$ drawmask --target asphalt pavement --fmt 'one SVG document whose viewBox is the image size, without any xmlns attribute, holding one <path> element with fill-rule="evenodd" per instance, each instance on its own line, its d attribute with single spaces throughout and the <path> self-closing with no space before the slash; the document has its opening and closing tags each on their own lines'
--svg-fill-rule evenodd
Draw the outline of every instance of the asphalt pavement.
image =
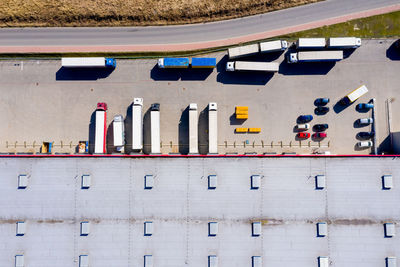
<svg viewBox="0 0 400 267">
<path fill-rule="evenodd" d="M 399 114 L 400 106 L 397 102 L 400 98 L 398 70 L 400 62 L 399 54 L 393 48 L 394 39 L 373 40 L 363 39 L 362 46 L 354 51 L 346 51 L 346 58 L 334 64 L 328 63 L 288 64 L 284 61 L 285 53 L 252 57 L 245 60 L 281 62 L 279 72 L 275 74 L 225 72 L 227 58 L 225 51 L 209 55 L 217 58 L 217 68 L 212 70 L 188 70 L 158 69 L 156 59 L 130 60 L 117 60 L 117 67 L 114 71 L 96 70 L 68 70 L 61 67 L 61 60 L 12 60 L 0 62 L 0 92 L 2 96 L 0 108 L 0 124 L 4 128 L 0 135 L 0 152 L 38 152 L 42 141 L 54 142 L 54 152 L 74 152 L 78 141 L 94 141 L 94 113 L 97 102 L 106 102 L 108 106 L 107 125 L 110 133 L 107 138 L 112 153 L 112 120 L 115 115 L 122 114 L 126 120 L 126 142 L 131 145 L 131 105 L 134 97 L 142 97 L 144 101 L 144 148 L 149 149 L 150 136 L 149 125 L 149 108 L 152 103 L 161 103 L 161 131 L 162 153 L 187 153 L 188 135 L 188 104 L 197 102 L 199 111 L 199 148 L 201 153 L 207 153 L 208 133 L 207 104 L 211 102 L 218 102 L 218 135 L 219 153 L 288 153 L 307 154 L 329 151 L 333 154 L 371 154 L 371 149 L 358 149 L 355 145 L 359 141 L 356 137 L 357 132 L 371 131 L 371 126 L 361 126 L 356 123 L 357 119 L 371 117 L 371 112 L 360 113 L 355 110 L 356 104 L 368 102 L 372 98 L 376 99 L 377 142 L 379 154 L 390 145 L 385 104 L 388 99 L 392 99 L 391 109 L 393 114 Z M 303 114 L 315 115 L 311 125 L 329 123 L 328 137 L 320 141 L 313 138 L 302 140 L 296 137 L 296 118 Z M 345 109 L 336 106 L 337 101 L 364 83 L 370 92 Z M 325 115 L 314 114 L 314 100 L 320 96 L 332 99 L 328 105 L 331 110 Z M 244 121 L 236 120 L 234 114 L 235 106 L 249 106 L 249 118 Z M 236 127 L 261 127 L 261 134 L 235 134 Z M 394 116 L 391 127 L 394 132 L 399 131 L 400 125 Z"/>
</svg>

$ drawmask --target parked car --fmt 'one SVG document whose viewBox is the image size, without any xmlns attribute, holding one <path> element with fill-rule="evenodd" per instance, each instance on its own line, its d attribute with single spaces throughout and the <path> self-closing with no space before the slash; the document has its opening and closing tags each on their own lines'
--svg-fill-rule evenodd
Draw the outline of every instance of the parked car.
<svg viewBox="0 0 400 267">
<path fill-rule="evenodd" d="M 328 135 L 324 132 L 316 132 L 318 133 L 314 133 L 313 136 L 315 138 L 326 138 L 327 136 Z"/>
<path fill-rule="evenodd" d="M 359 119 L 358 122 L 360 124 L 369 125 L 367 124 L 372 124 L 373 122 L 373 118 L 361 118 L 363 119 Z"/>
<path fill-rule="evenodd" d="M 361 103 L 356 106 L 356 110 L 361 111 L 367 111 L 373 108 L 375 106 L 371 103 Z"/>
<path fill-rule="evenodd" d="M 357 146 L 361 148 L 366 148 L 371 147 L 373 146 L 373 142 L 371 141 L 361 141 L 357 143 Z"/>
<path fill-rule="evenodd" d="M 318 98 L 314 101 L 314 105 L 317 106 L 324 106 L 329 103 L 330 99 L 328 98 Z"/>
<path fill-rule="evenodd" d="M 305 132 L 301 132 L 297 134 L 297 136 L 298 138 L 307 139 L 310 137 L 310 133 Z"/>
<path fill-rule="evenodd" d="M 329 125 L 327 124 L 316 124 L 316 126 L 315 124 L 313 128 L 315 130 L 313 131 L 320 132 L 324 131 L 329 128 Z"/>
<path fill-rule="evenodd" d="M 305 123 L 309 122 L 313 120 L 313 116 L 311 115 L 300 115 L 297 120 L 299 124 L 300 123 Z"/>
<path fill-rule="evenodd" d="M 360 138 L 365 139 L 370 139 L 370 138 L 374 137 L 374 132 L 360 132 L 356 135 Z"/>
<path fill-rule="evenodd" d="M 308 130 L 310 128 L 310 124 L 306 123 L 304 124 L 298 124 L 297 127 L 298 130 Z"/>
<path fill-rule="evenodd" d="M 315 108 L 315 113 L 318 114 L 327 114 L 325 113 L 329 112 L 330 108 L 328 107 L 323 106 L 319 106 Z"/>
</svg>

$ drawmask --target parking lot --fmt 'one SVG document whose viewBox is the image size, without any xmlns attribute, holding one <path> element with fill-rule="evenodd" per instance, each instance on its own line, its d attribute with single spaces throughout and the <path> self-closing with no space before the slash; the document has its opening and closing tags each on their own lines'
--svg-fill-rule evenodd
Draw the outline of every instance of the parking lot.
<svg viewBox="0 0 400 267">
<path fill-rule="evenodd" d="M 390 144 L 388 128 L 388 99 L 392 116 L 391 126 L 394 131 L 399 130 L 400 126 L 396 121 L 400 106 L 396 100 L 400 98 L 399 83 L 400 56 L 396 55 L 392 45 L 395 40 L 363 40 L 363 46 L 351 53 L 347 53 L 349 57 L 335 64 L 328 63 L 290 64 L 284 63 L 284 54 L 252 59 L 257 60 L 277 60 L 281 62 L 279 73 L 273 75 L 249 73 L 228 73 L 224 70 L 227 59 L 225 51 L 211 55 L 217 57 L 217 68 L 212 71 L 190 70 L 162 70 L 157 68 L 155 59 L 127 60 L 118 60 L 116 69 L 111 72 L 100 70 L 74 71 L 62 69 L 60 60 L 31 60 L 27 61 L 7 60 L 0 62 L 1 122 L 3 129 L 0 133 L 0 152 L 38 152 L 42 141 L 54 142 L 54 152 L 74 152 L 79 140 L 92 140 L 94 112 L 97 102 L 107 102 L 108 108 L 107 123 L 111 126 L 114 115 L 121 114 L 129 120 L 133 98 L 141 96 L 144 100 L 144 140 L 146 149 L 149 142 L 149 106 L 157 101 L 161 107 L 161 137 L 163 153 L 187 153 L 188 112 L 187 108 L 190 103 L 197 103 L 199 108 L 199 140 L 201 153 L 207 153 L 207 106 L 209 102 L 218 102 L 218 133 L 219 153 L 288 153 L 307 154 L 328 151 L 332 154 L 370 154 L 372 149 L 357 150 L 357 132 L 370 130 L 370 126 L 360 127 L 354 122 L 359 118 L 371 117 L 371 112 L 361 114 L 355 110 L 356 104 L 375 98 L 375 115 L 378 153 L 387 150 Z M 296 118 L 303 114 L 313 114 L 312 126 L 317 123 L 328 123 L 327 138 L 320 140 L 310 139 L 302 142 L 296 139 Z M 364 83 L 370 91 L 354 104 L 342 110 L 333 107 L 342 97 Z M 314 100 L 320 97 L 330 97 L 330 110 L 326 115 L 318 116 L 314 114 Z M 234 117 L 235 106 L 249 106 L 249 120 L 237 121 Z M 234 130 L 238 127 L 261 127 L 261 134 L 237 134 Z M 127 138 L 131 128 L 127 125 Z M 112 136 L 107 137 L 111 145 Z"/>
</svg>

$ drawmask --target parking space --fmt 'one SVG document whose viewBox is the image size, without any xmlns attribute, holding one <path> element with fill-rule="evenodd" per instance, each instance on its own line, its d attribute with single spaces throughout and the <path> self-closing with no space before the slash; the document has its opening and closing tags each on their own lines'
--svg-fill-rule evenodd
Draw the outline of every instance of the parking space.
<svg viewBox="0 0 400 267">
<path fill-rule="evenodd" d="M 371 111 L 361 114 L 354 109 L 357 104 L 375 98 L 377 145 L 379 153 L 389 147 L 386 100 L 392 99 L 391 108 L 393 114 L 399 113 L 400 107 L 396 101 L 400 96 L 398 71 L 400 62 L 387 54 L 394 40 L 363 40 L 362 46 L 350 54 L 348 58 L 334 64 L 311 63 L 290 65 L 284 62 L 284 54 L 262 58 L 282 61 L 279 73 L 272 75 L 248 73 L 228 73 L 224 71 L 227 58 L 224 52 L 211 55 L 217 57 L 217 68 L 213 71 L 181 70 L 161 70 L 156 67 L 156 60 L 118 60 L 117 67 L 114 72 L 96 71 L 67 71 L 60 68 L 60 60 L 0 61 L 0 90 L 2 97 L 0 108 L 1 115 L 0 122 L 6 130 L 0 132 L 0 152 L 39 152 L 42 141 L 54 142 L 53 152 L 63 152 L 74 153 L 79 141 L 89 140 L 97 102 L 106 102 L 109 106 L 107 121 L 110 130 L 113 115 L 121 114 L 129 119 L 133 97 L 144 98 L 144 136 L 145 146 L 149 144 L 149 117 L 147 113 L 152 103 L 161 103 L 161 131 L 162 153 L 174 153 L 185 152 L 187 147 L 188 113 L 186 109 L 190 103 L 197 103 L 199 108 L 199 140 L 201 153 L 207 153 L 207 106 L 209 102 L 218 102 L 218 135 L 219 153 L 290 153 L 307 154 L 328 151 L 333 154 L 368 154 L 374 150 L 357 148 L 357 132 L 371 130 L 371 126 L 358 127 L 356 119 L 371 116 Z M 296 138 L 296 118 L 303 114 L 312 114 L 314 118 L 310 127 L 318 123 L 328 123 L 327 138 L 303 140 Z M 364 83 L 370 91 L 353 104 L 342 110 L 333 108 L 337 101 Z M 326 115 L 315 115 L 314 100 L 320 97 L 330 98 L 329 111 Z M 240 122 L 234 118 L 235 106 L 249 106 L 249 119 Z M 261 133 L 235 134 L 236 127 L 261 127 Z M 400 127 L 395 121 L 391 124 L 394 131 Z M 112 136 L 108 136 L 108 144 L 112 144 Z"/>
</svg>

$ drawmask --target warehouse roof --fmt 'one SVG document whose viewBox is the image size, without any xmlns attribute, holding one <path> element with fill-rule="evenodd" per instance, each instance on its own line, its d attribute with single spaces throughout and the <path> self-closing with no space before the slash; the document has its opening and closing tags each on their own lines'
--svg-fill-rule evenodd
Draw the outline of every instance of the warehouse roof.
<svg viewBox="0 0 400 267">
<path fill-rule="evenodd" d="M 398 204 L 400 200 L 400 166 L 398 158 L 156 158 L 149 159 L 114 158 L 0 158 L 0 237 L 7 245 L 0 246 L 0 266 L 12 266 L 16 260 L 16 255 L 23 255 L 25 266 L 78 266 L 79 260 L 88 261 L 91 266 L 144 266 L 145 255 L 150 255 L 154 266 L 207 266 L 210 256 L 222 266 L 251 266 L 254 256 L 261 256 L 261 262 L 274 266 L 318 266 L 318 257 L 327 257 L 334 266 L 384 266 L 386 257 L 400 257 L 400 241 L 398 236 L 386 237 L 384 223 L 394 223 L 396 231 L 400 218 Z M 327 222 L 327 236 L 317 236 L 317 222 Z M 383 175 L 392 175 L 393 186 L 389 189 L 382 188 Z M 316 189 L 316 175 L 325 175 L 325 187 Z M 216 175 L 218 183 L 215 189 L 209 190 L 209 175 Z M 209 235 L 209 222 L 218 222 L 217 235 Z M 26 187 L 18 187 L 18 175 L 27 175 Z M 252 175 L 261 175 L 260 187 L 252 187 Z M 17 222 L 25 222 L 24 235 L 17 235 Z M 253 222 L 261 222 L 260 235 L 253 235 Z M 145 187 L 145 175 L 153 175 L 152 187 Z M 90 176 L 90 186 L 82 187 L 82 178 Z M 88 222 L 85 234 L 81 235 L 81 222 Z M 145 222 L 151 222 L 151 235 L 146 232 Z"/>
</svg>

